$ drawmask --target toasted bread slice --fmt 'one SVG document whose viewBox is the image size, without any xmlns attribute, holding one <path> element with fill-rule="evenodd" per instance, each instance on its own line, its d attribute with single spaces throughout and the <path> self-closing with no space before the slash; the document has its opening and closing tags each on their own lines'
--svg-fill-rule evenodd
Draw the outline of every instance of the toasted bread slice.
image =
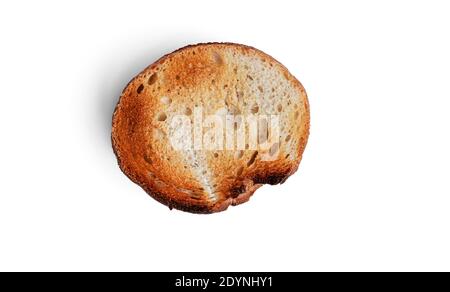
<svg viewBox="0 0 450 292">
<path fill-rule="evenodd" d="M 185 47 L 163 57 L 147 68 L 130 82 L 123 92 L 113 116 L 112 143 L 121 169 L 131 180 L 141 186 L 150 196 L 172 208 L 195 213 L 211 213 L 226 210 L 228 206 L 244 203 L 263 184 L 281 184 L 297 170 L 308 139 L 310 116 L 306 92 L 300 82 L 281 64 L 268 55 L 252 47 L 229 43 L 209 43 Z M 204 120 L 208 116 L 219 117 L 226 125 L 230 117 L 239 117 L 231 121 L 235 129 L 226 128 L 217 135 L 208 135 L 209 128 Z M 243 117 L 257 117 L 257 143 L 255 147 L 255 133 Z M 244 140 L 230 142 L 227 138 L 235 137 L 239 140 L 239 133 L 245 135 Z M 174 122 L 179 116 L 187 119 Z M 211 140 L 209 147 L 205 146 L 206 140 Z M 181 130 L 183 122 L 186 127 Z M 197 124 L 199 116 L 202 120 Z"/>
</svg>

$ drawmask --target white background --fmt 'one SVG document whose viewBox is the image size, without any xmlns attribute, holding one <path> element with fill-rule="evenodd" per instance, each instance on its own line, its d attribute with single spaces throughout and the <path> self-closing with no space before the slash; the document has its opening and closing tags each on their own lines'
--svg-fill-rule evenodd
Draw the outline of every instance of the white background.
<svg viewBox="0 0 450 292">
<path fill-rule="evenodd" d="M 242 1 L 2 1 L 0 5 L 0 176 L 0 270 L 29 271 L 421 271 L 450 270 L 450 130 L 450 22 L 448 1 Z M 132 77 L 160 56 L 188 44 L 209 41 L 228 41 L 252 45 L 270 54 L 286 65 L 303 83 L 309 95 L 312 115 L 311 136 L 299 171 L 282 186 L 263 186 L 248 203 L 215 215 L 196 215 L 169 209 L 149 197 L 120 172 L 110 145 L 110 124 L 112 112 L 122 89 Z"/>
</svg>

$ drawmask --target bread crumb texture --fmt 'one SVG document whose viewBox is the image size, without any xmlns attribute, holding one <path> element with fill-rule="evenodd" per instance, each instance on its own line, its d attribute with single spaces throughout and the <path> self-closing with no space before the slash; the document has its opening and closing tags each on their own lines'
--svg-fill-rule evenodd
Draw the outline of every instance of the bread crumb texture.
<svg viewBox="0 0 450 292">
<path fill-rule="evenodd" d="M 169 207 L 193 213 L 212 213 L 225 210 L 231 205 L 236 205 L 246 202 L 257 189 L 264 184 L 281 184 L 297 170 L 308 139 L 310 118 L 309 107 L 306 93 L 302 85 L 284 66 L 268 55 L 252 47 L 229 43 L 209 43 L 185 47 L 163 57 L 148 67 L 131 81 L 123 91 L 113 116 L 112 143 L 121 170 L 134 182 L 143 188 L 150 196 Z M 194 118 L 201 108 L 202 117 L 213 115 L 226 119 L 229 115 L 240 116 L 277 116 L 279 129 L 276 133 L 278 139 L 273 139 L 269 120 L 258 119 L 257 141 L 267 147 L 255 149 L 247 144 L 242 148 L 209 150 L 196 148 L 193 144 L 192 132 L 179 130 L 184 121 L 174 122 L 177 115 L 189 117 L 186 127 L 194 125 Z M 248 125 L 237 119 L 234 128 L 241 128 L 246 133 L 250 132 Z M 174 139 L 183 145 L 182 150 L 174 148 L 170 139 Z M 201 127 L 203 135 L 208 127 Z"/>
</svg>

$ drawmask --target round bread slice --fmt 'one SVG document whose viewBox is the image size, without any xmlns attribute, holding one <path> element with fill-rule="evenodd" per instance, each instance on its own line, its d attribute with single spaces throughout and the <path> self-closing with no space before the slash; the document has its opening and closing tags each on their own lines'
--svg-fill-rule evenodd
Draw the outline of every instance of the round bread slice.
<svg viewBox="0 0 450 292">
<path fill-rule="evenodd" d="M 229 43 L 208 43 L 185 47 L 163 57 L 147 68 L 132 80 L 123 91 L 113 116 L 112 143 L 121 170 L 134 182 L 143 188 L 150 196 L 172 208 L 195 213 L 211 213 L 225 210 L 231 205 L 236 205 L 246 202 L 255 191 L 264 184 L 281 184 L 297 170 L 308 139 L 310 118 L 307 96 L 303 86 L 284 66 L 268 55 L 252 47 Z"/>
</svg>

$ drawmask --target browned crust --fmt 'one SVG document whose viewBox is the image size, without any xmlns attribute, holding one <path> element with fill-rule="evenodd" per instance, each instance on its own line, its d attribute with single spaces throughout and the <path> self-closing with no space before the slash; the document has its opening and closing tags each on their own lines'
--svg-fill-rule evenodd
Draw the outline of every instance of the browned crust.
<svg viewBox="0 0 450 292">
<path fill-rule="evenodd" d="M 238 205 L 248 201 L 255 191 L 264 184 L 276 184 L 283 183 L 298 169 L 303 152 L 306 146 L 309 135 L 310 115 L 308 99 L 305 90 L 302 85 L 283 65 L 267 54 L 255 48 L 249 46 L 231 43 L 203 43 L 201 44 L 191 45 L 184 47 L 164 56 L 149 66 L 129 82 L 123 91 L 113 114 L 112 129 L 112 142 L 113 150 L 117 158 L 119 166 L 122 171 L 128 178 L 141 187 L 152 197 L 158 201 L 172 208 L 193 213 L 202 213 L 204 214 L 217 212 L 225 210 L 231 205 Z M 291 79 L 304 96 L 305 110 L 303 114 L 303 122 L 307 127 L 301 135 L 300 147 L 297 149 L 298 155 L 293 164 L 285 167 L 269 167 L 263 171 L 259 170 L 255 173 L 249 173 L 248 176 L 239 181 L 231 181 L 229 189 L 229 194 L 222 194 L 226 199 L 213 204 L 205 200 L 200 200 L 180 199 L 180 195 L 177 190 L 168 185 L 164 191 L 157 190 L 153 184 L 133 170 L 129 163 L 125 163 L 133 155 L 126 149 L 122 149 L 119 141 L 123 135 L 123 129 L 120 129 L 119 120 L 117 117 L 119 110 L 124 107 L 124 97 L 129 97 L 131 91 L 136 90 L 141 82 L 136 83 L 143 75 L 151 73 L 156 68 L 164 63 L 165 60 L 178 53 L 190 48 L 205 46 L 217 46 L 230 46 L 241 49 L 245 51 L 253 51 L 270 62 L 276 63 L 283 71 L 284 75 L 287 79 Z M 183 82 L 194 82 L 190 79 L 190 76 L 185 76 L 169 81 L 175 84 L 179 79 Z M 189 188 L 194 190 L 199 187 L 187 180 L 182 183 Z M 128 123 L 132 124 L 131 128 L 141 126 L 140 121 L 131 119 Z M 126 110 L 134 110 L 141 113 L 135 116 L 142 116 L 143 109 L 135 106 Z"/>
</svg>

